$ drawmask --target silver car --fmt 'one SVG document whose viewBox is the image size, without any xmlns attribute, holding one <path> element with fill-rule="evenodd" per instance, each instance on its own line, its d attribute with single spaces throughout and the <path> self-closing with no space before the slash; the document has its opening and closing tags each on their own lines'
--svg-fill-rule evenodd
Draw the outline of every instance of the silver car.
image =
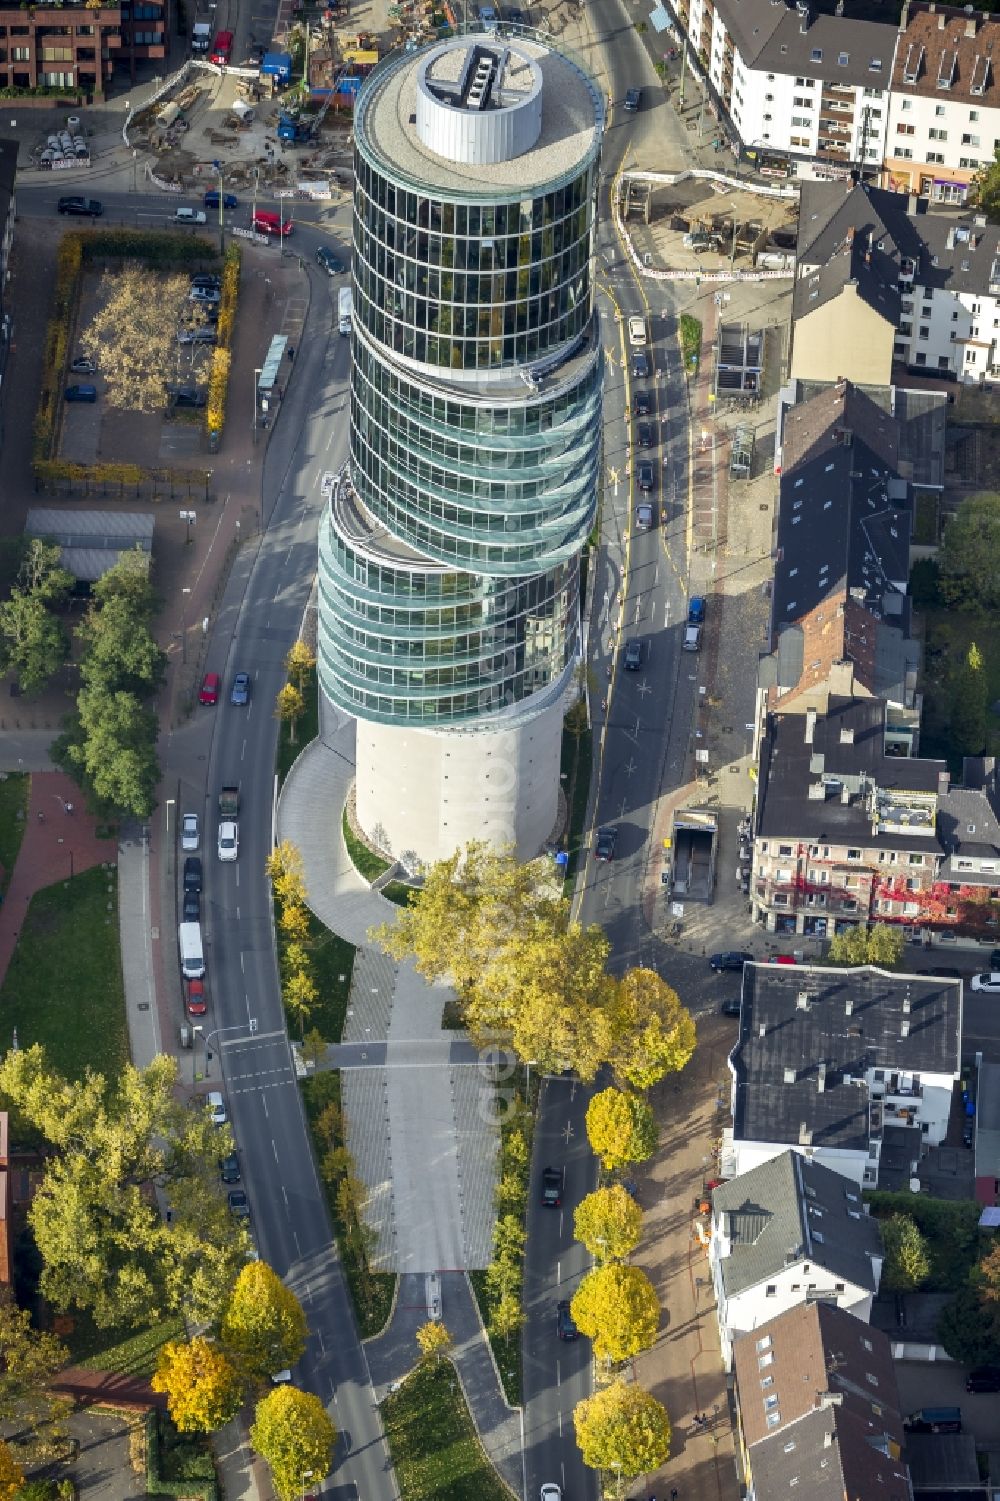
<svg viewBox="0 0 1000 1501">
<path fill-rule="evenodd" d="M 193 853 L 199 849 L 200 839 L 199 819 L 196 813 L 185 813 L 182 818 L 181 835 L 182 852 Z"/>
</svg>

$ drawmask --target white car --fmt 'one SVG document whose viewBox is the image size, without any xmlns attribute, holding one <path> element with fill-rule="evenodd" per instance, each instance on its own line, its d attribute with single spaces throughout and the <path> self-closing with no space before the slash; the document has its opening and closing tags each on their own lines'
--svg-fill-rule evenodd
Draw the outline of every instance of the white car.
<svg viewBox="0 0 1000 1501">
<path fill-rule="evenodd" d="M 227 1113 L 222 1094 L 217 1091 L 211 1091 L 207 1094 L 206 1103 L 210 1111 L 212 1124 L 219 1126 L 227 1123 Z"/>
<path fill-rule="evenodd" d="M 207 224 L 207 217 L 204 211 L 183 207 L 177 209 L 173 217 L 174 222 L 178 224 L 203 225 Z"/>
<path fill-rule="evenodd" d="M 970 987 L 972 991 L 996 994 L 1000 994 L 1000 972 L 993 971 L 981 973 L 972 977 Z"/>
<path fill-rule="evenodd" d="M 682 643 L 682 650 L 689 652 L 696 652 L 700 650 L 700 641 L 702 628 L 700 624 L 690 624 L 686 626 L 684 636 Z"/>
<path fill-rule="evenodd" d="M 628 331 L 629 343 L 634 347 L 641 347 L 647 344 L 647 336 L 645 320 L 642 316 L 631 316 L 628 321 Z"/>
<path fill-rule="evenodd" d="M 540 1493 L 540 1501 L 561 1501 L 561 1491 L 559 1486 L 554 1483 L 547 1483 L 542 1485 Z"/>
<path fill-rule="evenodd" d="M 181 835 L 182 851 L 190 853 L 198 852 L 200 842 L 199 821 L 198 815 L 194 813 L 185 813 L 182 818 Z"/>
<path fill-rule="evenodd" d="M 219 824 L 218 835 L 218 859 L 225 863 L 237 861 L 239 840 L 238 831 L 238 824 L 234 821 L 224 821 Z"/>
</svg>

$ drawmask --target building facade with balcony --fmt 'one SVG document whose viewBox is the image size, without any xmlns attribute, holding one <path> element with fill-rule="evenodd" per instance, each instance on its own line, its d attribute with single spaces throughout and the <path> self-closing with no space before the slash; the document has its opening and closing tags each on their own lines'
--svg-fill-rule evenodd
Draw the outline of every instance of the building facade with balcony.
<svg viewBox="0 0 1000 1501">
<path fill-rule="evenodd" d="M 83 97 L 97 97 L 104 93 L 122 49 L 122 9 L 117 6 L 100 6 L 94 10 L 83 5 L 59 7 L 43 4 L 29 8 L 0 8 L 0 87 L 32 89 L 44 87 Z"/>
<path fill-rule="evenodd" d="M 995 59 L 1000 56 L 1000 21 L 991 15 L 919 1 L 904 6 L 893 70 L 882 182 L 895 191 L 916 193 L 934 203 L 964 206 L 978 168 L 993 164 L 995 150 L 1000 144 L 1000 88 Z"/>
<path fill-rule="evenodd" d="M 417 52 L 393 55 L 368 76 L 356 104 L 350 470 L 341 476 L 320 534 L 319 674 L 327 699 L 357 720 L 356 814 L 379 846 L 410 866 L 442 858 L 474 837 L 534 855 L 556 826 L 562 720 L 580 649 L 580 555 L 595 516 L 602 435 L 602 359 L 592 275 L 604 99 L 576 61 L 535 41 L 471 34 Z"/>
<path fill-rule="evenodd" d="M 862 1186 L 906 1190 L 924 1151 L 945 1141 L 956 1079 L 960 1078 L 963 987 L 960 979 L 890 973 L 872 967 L 846 968 L 747 964 L 742 977 L 740 1036 L 730 1056 L 732 1125 L 724 1130 L 720 1172 L 734 1178 L 790 1149 Z"/>
</svg>

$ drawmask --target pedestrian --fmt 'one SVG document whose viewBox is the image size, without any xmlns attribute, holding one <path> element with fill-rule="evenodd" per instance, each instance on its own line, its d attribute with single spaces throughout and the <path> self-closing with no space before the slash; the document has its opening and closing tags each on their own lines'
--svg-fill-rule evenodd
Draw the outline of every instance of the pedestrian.
<svg viewBox="0 0 1000 1501">
<path fill-rule="evenodd" d="M 44 823 L 44 813 L 40 808 L 37 813 L 37 816 L 39 823 Z"/>
<path fill-rule="evenodd" d="M 293 361 L 295 354 L 295 350 L 293 346 L 288 346 L 287 351 L 286 350 L 289 361 Z"/>
<path fill-rule="evenodd" d="M 68 801 L 64 804 L 66 815 L 72 815 L 74 811 L 74 806 L 72 802 Z"/>
<path fill-rule="evenodd" d="M 671 1488 L 670 1501 L 678 1501 L 678 1490 L 675 1488 Z"/>
</svg>

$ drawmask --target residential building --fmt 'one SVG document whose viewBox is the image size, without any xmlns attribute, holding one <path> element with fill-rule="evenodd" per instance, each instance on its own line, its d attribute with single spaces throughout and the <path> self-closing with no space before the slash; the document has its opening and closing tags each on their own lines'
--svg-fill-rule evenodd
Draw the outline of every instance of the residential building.
<svg viewBox="0 0 1000 1501">
<path fill-rule="evenodd" d="M 994 762 L 969 762 L 966 785 L 953 787 L 944 762 L 907 756 L 905 736 L 889 732 L 887 705 L 875 698 L 854 698 L 827 693 L 825 711 L 762 713 L 758 723 L 759 761 L 750 898 L 754 919 L 773 932 L 823 938 L 857 923 L 894 922 L 926 937 L 950 930 L 992 945 L 1000 939 L 1000 783 Z"/>
<path fill-rule="evenodd" d="M 935 976 L 893 974 L 872 967 L 850 968 L 749 964 L 744 967 L 739 1038 L 730 1056 L 732 1125 L 723 1132 L 722 1174 L 733 1178 L 791 1148 L 866 1187 L 906 1190 L 924 1149 L 945 1141 L 954 1089 L 961 1070 L 962 981 Z"/>
<path fill-rule="evenodd" d="M 134 81 L 137 61 L 166 59 L 169 51 L 169 0 L 122 0 L 121 4 L 76 5 L 0 6 L 0 88 L 57 89 L 63 97 L 83 102 L 103 96 L 117 64 L 126 64 Z"/>
<path fill-rule="evenodd" d="M 846 17 L 815 15 L 804 0 L 793 6 L 781 0 L 671 0 L 680 28 L 686 33 L 719 109 L 727 120 L 743 154 L 776 175 L 834 176 L 846 178 L 854 167 L 877 171 L 882 161 L 888 113 L 888 91 L 896 33 L 894 26 Z"/>
<path fill-rule="evenodd" d="M 933 202 L 964 206 L 970 186 L 980 166 L 993 164 L 995 147 L 1000 146 L 1000 81 L 996 75 L 994 57 L 1000 54 L 1000 19 L 982 11 L 937 5 L 930 0 L 904 4 L 892 76 L 882 184 L 897 191 L 917 193 Z"/>
<path fill-rule="evenodd" d="M 975 1196 L 980 1205 L 1000 1207 L 1000 1064 L 985 1060 L 979 1066 L 976 1077 L 975 1116 L 968 1123 L 973 1129 Z"/>
<path fill-rule="evenodd" d="M 868 1216 L 860 1194 L 841 1174 L 789 1150 L 713 1190 L 712 1226 L 709 1250 L 724 1363 L 729 1370 L 735 1341 L 794 1306 L 828 1301 L 867 1322 L 880 1281 L 883 1257 L 881 1236 L 876 1222 Z"/>
<path fill-rule="evenodd" d="M 799 1304 L 735 1341 L 734 1362 L 738 1452 L 746 1496 L 752 1501 L 765 1501 L 785 1495 L 802 1482 L 815 1501 L 843 1501 L 844 1497 L 891 1501 L 911 1501 L 908 1473 L 902 1458 L 904 1432 L 890 1343 L 885 1335 L 844 1310 L 823 1302 Z"/>
<path fill-rule="evenodd" d="M 603 368 L 593 262 L 604 115 L 604 96 L 574 61 L 537 41 L 486 33 L 393 55 L 364 81 L 354 111 L 355 169 L 350 465 L 340 476 L 320 527 L 318 659 L 321 688 L 333 706 L 357 720 L 356 814 L 364 830 L 409 866 L 442 858 L 474 837 L 534 855 L 556 826 L 563 714 L 580 652 L 580 556 L 593 523 L 601 468 Z"/>
<path fill-rule="evenodd" d="M 892 413 L 850 381 L 840 381 L 779 410 L 780 482 L 776 555 L 771 603 L 770 655 L 762 657 L 757 678 L 769 709 L 817 706 L 816 691 L 831 684 L 835 671 L 843 693 L 874 695 L 894 707 L 892 738 L 899 736 L 906 752 L 914 747 L 919 729 L 919 700 L 915 689 L 920 649 L 910 637 L 910 603 L 907 593 L 912 512 L 912 487 L 902 475 L 901 426 Z"/>
<path fill-rule="evenodd" d="M 900 319 L 893 351 L 896 360 L 919 372 L 930 371 L 970 383 L 982 383 L 1000 373 L 1000 226 L 987 224 L 982 216 L 925 215 L 918 218 L 921 248 L 910 280 L 900 280 Z"/>
</svg>

